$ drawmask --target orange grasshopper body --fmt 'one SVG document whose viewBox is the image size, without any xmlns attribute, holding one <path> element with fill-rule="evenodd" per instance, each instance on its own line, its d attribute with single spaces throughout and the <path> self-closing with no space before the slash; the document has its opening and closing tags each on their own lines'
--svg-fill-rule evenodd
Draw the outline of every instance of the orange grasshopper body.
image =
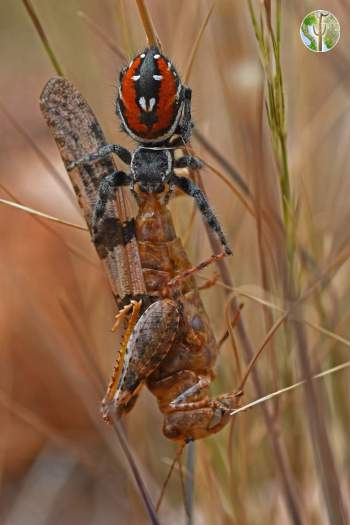
<svg viewBox="0 0 350 525">
<path fill-rule="evenodd" d="M 179 441 L 188 441 L 208 436 L 220 430 L 227 423 L 229 409 L 233 407 L 232 395 L 224 395 L 212 400 L 208 398 L 209 385 L 214 376 L 213 368 L 217 355 L 217 346 L 193 277 L 180 281 L 176 287 L 166 287 L 170 280 L 191 267 L 181 242 L 176 236 L 171 216 L 164 202 L 164 195 L 138 193 L 139 212 L 135 222 L 136 236 L 147 293 L 152 303 L 139 319 L 130 336 L 118 385 L 112 382 L 104 402 L 106 417 L 111 410 L 121 415 L 131 409 L 144 382 L 158 400 L 160 410 L 164 413 L 164 423 L 163 430 L 166 437 Z"/>
</svg>

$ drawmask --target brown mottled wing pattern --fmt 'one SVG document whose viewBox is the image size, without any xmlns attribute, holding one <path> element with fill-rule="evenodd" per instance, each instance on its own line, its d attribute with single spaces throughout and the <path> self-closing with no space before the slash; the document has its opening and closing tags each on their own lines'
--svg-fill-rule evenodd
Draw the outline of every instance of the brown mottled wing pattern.
<svg viewBox="0 0 350 525">
<path fill-rule="evenodd" d="M 40 101 L 41 109 L 48 126 L 56 142 L 65 166 L 96 151 L 106 144 L 105 137 L 95 116 L 88 104 L 72 83 L 61 77 L 57 77 L 49 80 L 42 93 Z M 139 254 L 136 241 L 134 237 L 124 243 L 110 242 L 103 246 L 95 246 L 106 269 L 115 298 L 119 304 L 126 298 L 145 294 L 145 288 Z M 101 160 L 78 166 L 68 173 L 82 211 L 90 231 L 93 210 L 96 202 L 99 183 L 101 178 L 117 170 L 111 155 Z M 123 225 L 130 221 L 131 214 L 127 188 L 118 188 L 115 201 L 107 206 L 107 218 L 116 219 L 111 236 L 123 238 Z"/>
</svg>

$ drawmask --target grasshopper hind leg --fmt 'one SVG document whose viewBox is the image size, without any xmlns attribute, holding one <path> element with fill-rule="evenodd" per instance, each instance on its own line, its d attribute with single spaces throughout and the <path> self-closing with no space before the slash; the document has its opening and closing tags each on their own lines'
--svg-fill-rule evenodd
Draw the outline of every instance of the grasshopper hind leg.
<svg viewBox="0 0 350 525">
<path fill-rule="evenodd" d="M 213 377 L 213 373 L 199 374 L 195 370 L 182 369 L 160 379 L 151 378 L 146 382 L 153 394 L 157 396 L 160 408 L 164 415 L 163 432 L 167 438 L 181 443 L 185 443 L 212 435 L 220 431 L 230 420 L 230 414 L 238 405 L 237 397 L 241 395 L 241 392 L 223 394 L 213 398 L 209 398 L 209 387 Z"/>
<path fill-rule="evenodd" d="M 224 394 L 215 398 L 182 404 L 165 415 L 163 427 L 163 432 L 166 437 L 175 441 L 183 443 L 187 443 L 191 441 L 209 436 L 218 432 L 227 424 L 230 419 L 230 414 L 237 406 L 237 397 L 239 394 L 232 393 L 228 394 Z"/>
<path fill-rule="evenodd" d="M 181 316 L 180 305 L 175 301 L 168 299 L 164 299 L 151 304 L 138 320 L 134 326 L 128 340 L 122 364 L 118 382 L 113 389 L 109 389 L 103 401 L 102 411 L 105 419 L 109 420 L 113 414 L 118 417 L 131 410 L 136 400 L 137 395 L 148 377 L 157 368 L 172 346 L 176 337 Z"/>
</svg>

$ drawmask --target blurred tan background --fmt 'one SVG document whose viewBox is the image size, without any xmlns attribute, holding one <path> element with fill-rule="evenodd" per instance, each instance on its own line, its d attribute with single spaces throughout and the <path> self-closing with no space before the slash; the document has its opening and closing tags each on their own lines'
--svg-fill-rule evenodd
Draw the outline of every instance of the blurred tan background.
<svg viewBox="0 0 350 525">
<path fill-rule="evenodd" d="M 116 436 L 100 419 L 99 406 L 117 347 L 117 337 L 110 332 L 116 309 L 106 280 L 87 234 L 0 204 L 1 271 L 0 276 L 0 482 L 0 522 L 6 525 L 137 524 L 149 522 Z M 282 5 L 282 65 L 286 102 L 290 178 L 297 205 L 297 239 L 307 255 L 297 271 L 301 289 L 349 246 L 350 42 L 350 2 L 346 0 L 324 0 L 321 6 L 314 0 L 283 0 Z M 201 40 L 189 81 L 193 91 L 193 116 L 197 129 L 237 171 L 250 189 L 252 201 L 280 215 L 278 180 L 264 107 L 264 78 L 246 0 L 218 0 Z M 64 168 L 39 110 L 39 95 L 54 71 L 21 1 L 0 1 L 1 107 L 0 197 L 78 224 L 83 222 Z M 230 524 L 240 525 L 293 524 L 283 497 L 280 478 L 260 407 L 238 417 L 234 427 L 196 445 L 194 521 L 195 525 Z M 124 53 L 140 51 L 147 44 L 134 0 L 110 0 L 35 0 L 33 4 L 66 77 L 76 85 L 95 111 L 109 140 L 132 147 L 131 141 L 121 133 L 113 110 L 118 72 L 123 63 L 77 14 L 82 10 Z M 300 389 L 280 398 L 273 414 L 306 524 L 328 523 L 308 426 L 304 395 Z M 228 265 L 237 288 L 255 296 L 263 297 L 262 267 L 259 257 L 257 222 L 225 184 L 207 168 L 203 173 L 204 186 L 236 253 Z M 176 448 L 161 435 L 161 417 L 151 395 L 145 391 L 126 422 L 128 439 L 151 496 L 156 501 Z M 166 54 L 173 60 L 180 74 L 184 72 L 193 44 L 211 4 L 208 0 L 151 0 L 147 2 Z M 349 507 L 349 369 L 322 382 L 322 405 L 345 504 Z M 328 275 L 320 288 L 305 302 L 304 316 L 326 329 L 350 340 L 349 317 L 350 291 L 349 266 L 346 262 Z M 265 394 L 298 381 L 301 376 L 293 338 L 286 331 L 278 331 L 257 364 Z M 303 46 L 299 34 L 300 23 L 307 13 L 320 7 L 331 10 L 341 24 L 341 38 L 336 48 L 327 54 L 312 53 Z M 193 263 L 212 253 L 200 216 L 196 214 L 189 237 L 187 233 L 193 203 L 183 196 L 172 203 L 176 223 Z M 308 326 L 308 349 L 314 372 L 324 370 L 349 359 L 349 346 Z M 281 239 L 271 224 L 265 225 L 262 251 L 269 276 L 268 299 L 277 304 L 282 304 Z M 162 524 L 186 523 L 179 474 L 175 471 L 159 515 Z M 239 297 L 244 304 L 242 315 L 255 349 L 260 345 L 268 329 L 262 305 L 251 299 Z M 234 390 L 239 383 L 230 339 L 223 346 L 214 385 L 214 393 Z M 228 295 L 219 284 L 202 294 L 218 338 L 225 331 L 224 310 Z M 231 177 L 201 143 L 194 139 L 193 146 L 199 155 Z M 243 402 L 258 397 L 249 380 Z M 254 7 L 258 13 L 262 2 L 255 1 Z"/>
</svg>

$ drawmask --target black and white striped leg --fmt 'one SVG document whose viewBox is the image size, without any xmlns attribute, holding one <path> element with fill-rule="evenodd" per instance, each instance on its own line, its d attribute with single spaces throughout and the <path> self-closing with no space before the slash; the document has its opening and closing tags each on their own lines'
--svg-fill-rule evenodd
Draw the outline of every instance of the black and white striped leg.
<svg viewBox="0 0 350 525">
<path fill-rule="evenodd" d="M 193 156 L 189 155 L 185 155 L 175 160 L 175 168 L 185 168 L 187 167 L 191 169 L 201 169 L 203 166 L 203 162 L 197 158 Z"/>
<path fill-rule="evenodd" d="M 189 142 L 191 137 L 193 124 L 191 114 L 191 103 L 192 91 L 188 86 L 183 86 L 183 91 L 182 95 L 184 103 L 183 117 L 181 122 L 176 130 L 176 134 L 180 135 L 184 145 Z"/>
<path fill-rule="evenodd" d="M 189 179 L 185 177 L 181 177 L 173 175 L 171 182 L 181 189 L 187 194 L 194 198 L 202 215 L 205 217 L 209 225 L 217 234 L 223 246 L 225 251 L 228 255 L 232 255 L 232 251 L 227 241 L 223 232 L 220 224 L 216 216 L 211 208 L 205 195 L 201 189 L 194 183 Z"/>
<path fill-rule="evenodd" d="M 97 224 L 100 219 L 104 216 L 106 208 L 108 201 L 113 200 L 115 196 L 115 192 L 117 188 L 123 186 L 127 186 L 131 184 L 131 176 L 121 171 L 118 171 L 106 176 L 101 180 L 98 191 L 98 199 L 94 211 L 92 221 L 93 232 L 97 230 Z"/>
<path fill-rule="evenodd" d="M 89 163 L 94 161 L 99 160 L 113 153 L 117 155 L 122 161 L 128 165 L 132 164 L 131 163 L 131 153 L 125 148 L 117 144 L 109 144 L 111 145 L 106 145 L 102 147 L 96 152 L 89 155 L 71 163 L 67 168 L 69 171 L 79 165 Z"/>
</svg>

